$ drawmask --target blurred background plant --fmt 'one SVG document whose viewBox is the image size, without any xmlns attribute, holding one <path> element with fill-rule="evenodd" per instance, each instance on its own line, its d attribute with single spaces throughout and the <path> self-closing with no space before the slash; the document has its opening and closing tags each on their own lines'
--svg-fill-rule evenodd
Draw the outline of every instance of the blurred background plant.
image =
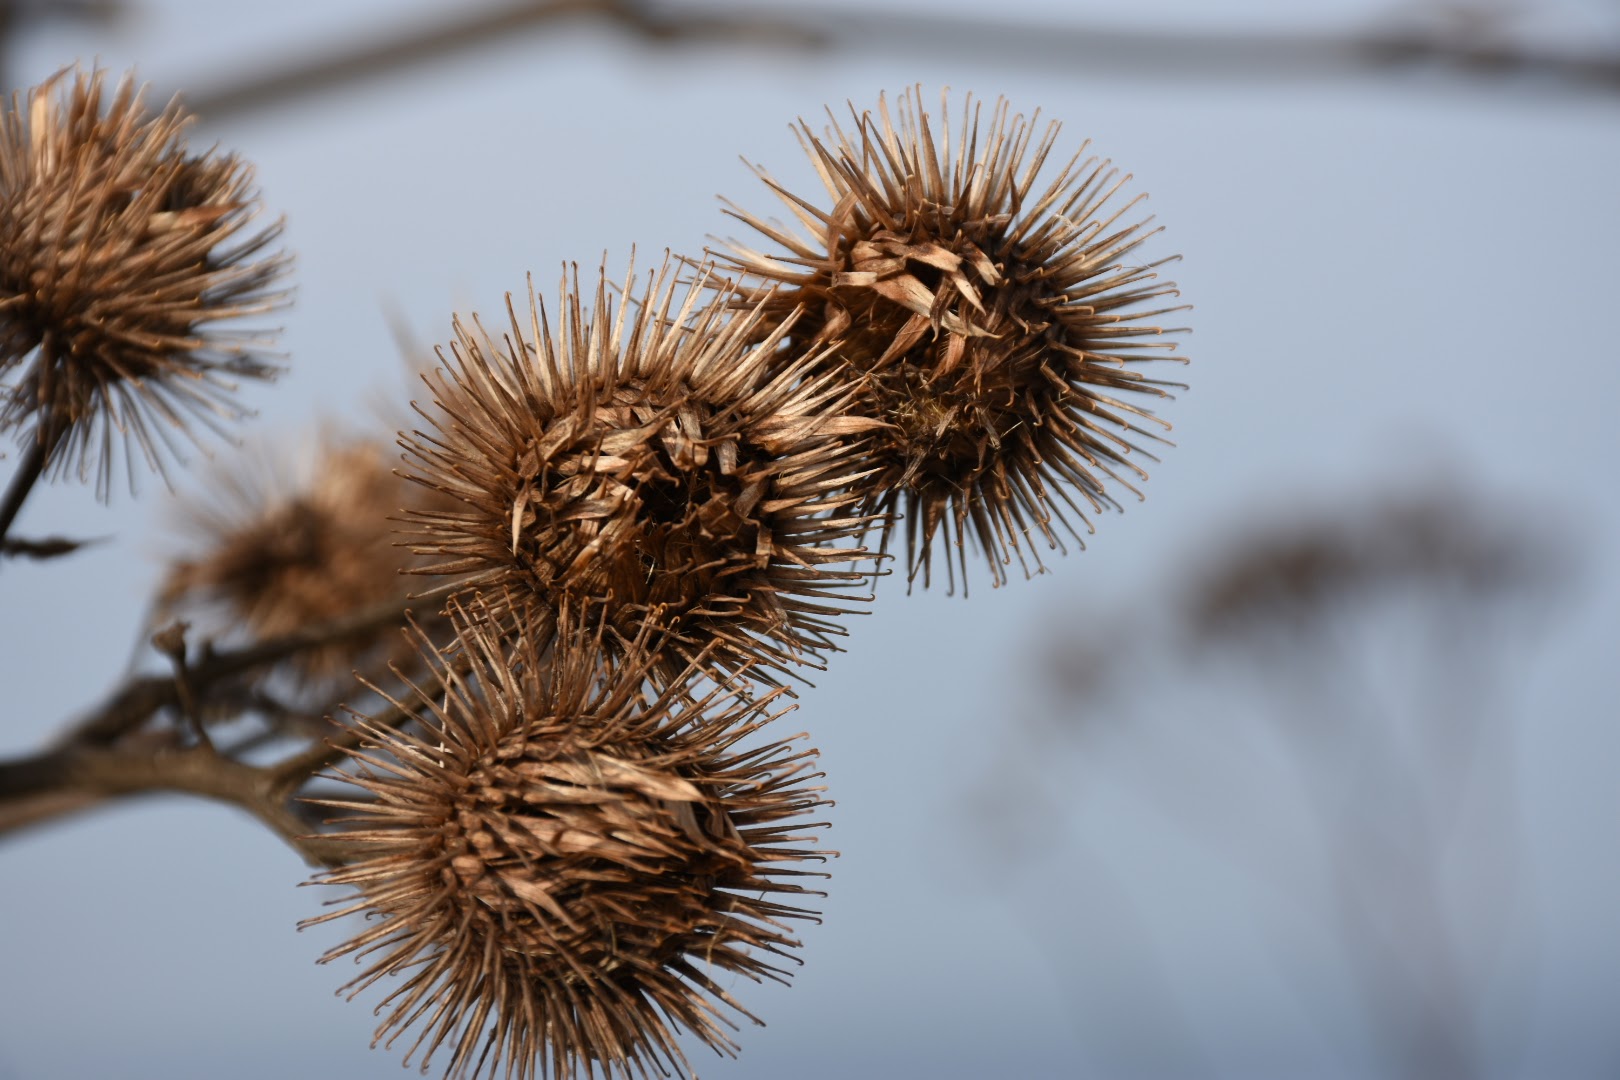
<svg viewBox="0 0 1620 1080">
<path fill-rule="evenodd" d="M 751 194 L 739 150 L 796 192 L 818 183 L 783 127 L 827 104 L 946 83 L 1063 120 L 1066 147 L 1086 139 L 1137 174 L 1188 260 L 1175 275 L 1197 301 L 1197 389 L 1173 415 L 1182 449 L 1154 471 L 1150 499 L 1036 584 L 878 604 L 816 687 L 814 732 L 837 789 L 838 886 L 794 990 L 749 996 L 773 1030 L 734 1063 L 699 1064 L 706 1076 L 1611 1076 L 1620 1065 L 1610 1005 L 1620 990 L 1613 663 L 1620 637 L 1615 363 L 1603 331 L 1620 231 L 1607 194 L 1620 159 L 1620 14 L 1611 3 L 1324 5 L 1141 3 L 1128 13 L 1073 4 L 797 3 L 285 4 L 253 9 L 156 0 L 142 5 L 15 3 L 2 6 L 7 82 L 26 87 L 82 55 L 186 93 L 204 119 L 193 140 L 247 148 L 300 256 L 300 305 L 281 316 L 295 366 L 272 393 L 243 388 L 263 430 L 302 440 L 311 415 L 347 415 L 399 366 L 380 307 L 398 310 L 417 340 L 446 342 L 449 310 L 488 309 L 526 271 L 608 250 L 694 250 L 726 227 L 709 198 Z M 397 1075 L 393 1057 L 369 1053 L 312 957 L 342 938 L 284 931 L 309 911 L 292 854 L 231 818 L 156 799 L 83 824 L 17 834 L 0 867 L 8 975 L 0 987 L 0 1075 L 259 1075 Z M 105 510 L 84 488 L 42 488 L 24 515 L 74 538 L 120 537 L 29 575 L 0 570 L 7 754 L 30 751 L 115 682 L 166 567 L 129 559 L 174 511 L 153 499 Z M 175 476 L 189 499 L 205 470 Z"/>
<path fill-rule="evenodd" d="M 997 847 L 1033 821 L 1063 840 L 1017 857 L 1019 910 L 1044 934 L 1065 926 L 1062 956 L 1086 956 L 1123 925 L 1143 954 L 1144 968 L 1175 980 L 1187 963 L 1135 909 L 1153 907 L 1139 892 L 1142 858 L 1117 850 L 1108 834 L 1123 814 L 1156 817 L 1182 833 L 1155 862 L 1197 884 L 1186 901 L 1204 919 L 1256 946 L 1241 962 L 1289 986 L 1294 1021 L 1334 1038 L 1346 1069 L 1392 1077 L 1467 1077 L 1523 1069 L 1531 1038 L 1538 892 L 1522 802 L 1518 753 L 1532 734 L 1518 674 L 1536 659 L 1580 569 L 1558 527 L 1510 521 L 1454 476 L 1319 507 L 1267 511 L 1192 551 L 1154 593 L 1103 619 L 1053 619 L 1048 636 L 1047 701 L 1019 727 L 985 793 Z M 1164 1023 L 1165 1053 L 1197 1060 L 1203 1053 L 1167 983 L 1138 977 L 1129 991 Z M 1101 989 L 1065 965 L 1054 970 L 1083 1026 Z"/>
</svg>

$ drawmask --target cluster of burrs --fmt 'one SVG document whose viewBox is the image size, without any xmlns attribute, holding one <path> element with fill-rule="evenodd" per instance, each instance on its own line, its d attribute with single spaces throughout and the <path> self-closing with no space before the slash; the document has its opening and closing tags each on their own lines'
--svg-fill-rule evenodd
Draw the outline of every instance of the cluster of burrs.
<svg viewBox="0 0 1620 1080">
<path fill-rule="evenodd" d="M 383 983 L 379 1040 L 408 1042 L 407 1059 L 448 1055 L 447 1076 L 684 1075 L 681 1031 L 722 1052 L 735 1051 L 731 977 L 784 979 L 819 858 L 806 817 L 824 803 L 813 750 L 773 734 L 789 682 L 836 651 L 842 618 L 870 596 L 896 530 L 904 527 L 907 580 L 927 588 L 940 549 L 949 587 L 965 589 L 972 550 L 1000 585 L 1015 561 L 1027 575 L 1137 483 L 1165 426 L 1147 407 L 1175 386 L 1145 373 L 1148 360 L 1179 360 L 1159 323 L 1176 293 L 1136 251 L 1151 234 L 1113 165 L 1081 151 L 1049 170 L 1059 128 L 973 101 L 929 115 L 915 90 L 820 134 L 802 122 L 797 130 L 826 190 L 819 198 L 793 194 L 760 171 L 796 223 L 732 212 L 763 239 L 622 278 L 565 272 L 555 302 L 510 298 L 498 324 L 462 319 L 425 380 L 432 394 L 392 455 L 377 442 L 322 434 L 301 457 L 223 482 L 182 519 L 190 547 L 164 579 L 159 608 L 252 640 L 272 639 L 426 591 L 405 651 L 396 620 L 313 644 L 282 666 L 283 689 L 321 709 L 358 669 L 373 703 L 342 720 L 344 761 L 316 794 L 346 855 L 315 880 L 349 890 L 318 922 L 363 914 L 364 927 L 326 957 L 359 957 L 352 993 Z M 58 78 L 11 111 L 0 139 L 0 417 L 48 467 L 107 479 L 121 437 L 151 460 L 187 419 L 232 414 L 225 377 L 269 374 L 255 336 L 224 333 L 213 324 L 274 306 L 283 257 L 265 252 L 276 230 L 244 231 L 257 206 L 236 158 L 186 152 L 178 108 L 149 118 L 127 83 L 105 103 L 100 75 Z"/>
</svg>

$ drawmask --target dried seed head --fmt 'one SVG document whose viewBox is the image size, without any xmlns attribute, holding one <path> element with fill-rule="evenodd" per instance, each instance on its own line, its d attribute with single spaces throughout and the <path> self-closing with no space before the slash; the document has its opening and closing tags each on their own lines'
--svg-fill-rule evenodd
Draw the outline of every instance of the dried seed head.
<svg viewBox="0 0 1620 1080">
<path fill-rule="evenodd" d="M 267 378 L 277 370 L 263 357 L 263 333 L 218 328 L 212 324 L 270 311 L 284 298 L 274 287 L 288 264 L 285 255 L 267 252 L 281 227 L 250 228 L 260 209 L 248 166 L 232 155 L 189 153 L 183 135 L 190 119 L 176 103 L 153 117 L 128 77 L 104 101 L 105 73 L 63 72 L 11 105 L 0 126 L 0 429 L 28 428 L 21 436 L 53 450 L 48 466 L 55 473 L 94 474 L 102 498 L 110 491 L 115 445 L 122 440 L 131 484 L 135 481 L 131 442 L 160 474 L 176 447 L 171 427 L 188 436 L 193 418 L 214 430 L 243 411 L 232 401 L 230 377 Z"/>
<path fill-rule="evenodd" d="M 201 496 L 181 505 L 176 524 L 188 554 L 172 561 L 159 592 L 159 621 L 180 615 L 215 638 L 245 635 L 254 640 L 270 639 L 359 614 L 390 602 L 404 603 L 411 580 L 401 572 L 417 560 L 395 540 L 393 521 L 409 505 L 419 506 L 432 494 L 399 478 L 391 469 L 398 456 L 384 443 L 346 441 L 322 435 L 300 461 L 281 454 L 248 455 L 245 463 L 219 471 Z M 356 667 L 377 672 L 387 660 L 414 657 L 397 624 L 388 624 L 292 655 L 287 669 L 313 689 L 338 688 Z"/>
<path fill-rule="evenodd" d="M 461 619 L 455 655 L 424 651 L 446 688 L 440 701 L 423 694 L 403 708 L 421 722 L 416 736 L 357 717 L 369 746 L 353 751 L 352 796 L 326 802 L 352 814 L 336 837 L 351 841 L 359 859 L 315 878 L 318 883 L 352 886 L 359 895 L 305 925 L 360 914 L 367 926 L 322 958 L 363 957 L 367 967 L 344 989 L 354 996 L 390 974 L 403 977 L 377 1008 L 387 1013 L 375 1036 L 391 1044 L 416 1027 L 407 1057 L 448 1049 L 447 1076 L 563 1077 L 687 1074 L 674 1034 L 683 1027 L 719 1052 L 735 1053 L 725 1006 L 759 1023 L 722 988 L 723 972 L 787 981 L 776 963 L 797 946 L 781 920 L 813 918 L 813 913 L 773 899 L 809 895 L 794 864 L 825 857 L 805 847 L 799 815 L 822 804 L 811 751 L 784 742 L 738 747 L 770 720 L 771 695 L 750 702 L 729 682 L 705 692 L 644 694 L 654 657 L 644 635 L 611 665 L 601 635 L 562 629 L 547 652 L 530 637 L 505 650 L 495 624 Z"/>
<path fill-rule="evenodd" d="M 671 630 L 665 671 L 672 674 L 715 641 L 714 662 L 731 669 L 754 658 L 785 671 L 832 648 L 842 604 L 871 574 L 846 542 L 863 531 L 869 519 L 848 514 L 849 487 L 866 474 L 860 447 L 848 438 L 878 426 L 874 421 L 841 415 L 849 389 L 827 377 L 806 378 L 808 361 L 779 365 L 775 354 L 786 328 L 762 334 L 757 311 L 733 317 L 718 305 L 697 309 L 701 286 L 689 290 L 675 311 L 676 283 L 668 265 L 649 282 L 639 304 L 614 302 L 604 274 L 590 297 L 564 278 L 556 334 L 531 289 L 527 327 L 507 303 L 512 322 L 505 343 L 458 321 L 448 368 L 427 379 L 439 407 L 424 414 L 438 430 L 403 440 L 408 471 L 458 502 L 457 510 L 415 514 L 417 551 L 438 558 L 425 572 L 467 575 L 467 590 L 530 596 L 542 611 L 568 606 L 608 616 L 620 638 L 633 638 L 644 622 Z"/>
<path fill-rule="evenodd" d="M 1175 345 L 1151 340 L 1167 332 L 1150 321 L 1179 308 L 1148 310 L 1156 299 L 1177 294 L 1148 266 L 1123 262 L 1149 235 L 1144 222 L 1120 223 L 1142 197 L 1108 208 L 1126 178 L 1082 149 L 1042 188 L 1036 182 L 1059 133 L 1053 123 L 1036 139 L 1035 126 L 998 99 L 986 121 L 980 104 L 967 99 L 954 148 L 944 97 L 939 120 L 930 119 L 917 90 L 856 117 L 853 137 L 834 124 L 822 140 L 801 120 L 798 133 L 828 192 L 825 208 L 799 198 L 756 169 L 808 232 L 808 238 L 736 209 L 731 214 L 788 251 L 770 256 L 733 242 L 722 260 L 754 284 L 737 293 L 746 304 L 765 303 L 773 323 L 802 305 L 794 342 L 839 343 L 827 362 L 864 387 L 854 411 L 889 424 L 875 440 L 873 462 L 880 465 L 864 509 L 904 512 L 911 576 L 928 582 L 935 538 L 954 541 L 958 555 L 945 558 L 952 588 L 958 567 L 966 588 L 966 538 L 987 554 L 993 580 L 1003 584 L 1013 554 L 1030 573 L 1020 535 L 1040 568 L 1031 531 L 1061 550 L 1053 520 L 1079 540 L 1062 507 L 1066 506 L 1090 529 L 1088 513 L 1118 506 L 1105 479 L 1140 496 L 1132 481 L 1146 476 L 1131 455 L 1150 458 L 1133 439 L 1164 441 L 1148 424 L 1170 427 L 1116 393 L 1166 397 L 1173 384 L 1144 376 L 1138 365 Z"/>
</svg>

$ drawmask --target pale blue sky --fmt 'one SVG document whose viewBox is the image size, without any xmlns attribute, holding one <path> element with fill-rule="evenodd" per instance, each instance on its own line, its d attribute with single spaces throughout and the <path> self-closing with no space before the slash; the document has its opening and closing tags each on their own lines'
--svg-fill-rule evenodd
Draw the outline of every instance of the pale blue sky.
<svg viewBox="0 0 1620 1080">
<path fill-rule="evenodd" d="M 1026 891 L 1077 879 L 1003 871 L 976 830 L 972 807 L 1032 694 L 1038 638 L 1065 619 L 1118 610 L 1181 572 L 1184 552 L 1262 509 L 1330 505 L 1445 471 L 1465 479 L 1507 518 L 1538 517 L 1578 534 L 1585 576 L 1512 682 L 1523 718 L 1521 768 L 1538 890 L 1533 1035 L 1518 1076 L 1593 1078 L 1620 1070 L 1613 1003 L 1620 999 L 1616 660 L 1620 660 L 1620 361 L 1613 334 L 1619 243 L 1620 99 L 1516 84 L 1464 86 L 1444 79 L 1194 82 L 1157 69 L 1092 75 L 1052 65 L 982 64 L 966 53 L 885 59 L 882 42 L 839 57 L 701 46 L 656 52 L 586 28 L 521 39 L 399 79 L 202 129 L 257 163 L 269 206 L 286 214 L 300 298 L 285 319 L 291 373 L 274 387 L 249 389 L 256 430 L 295 437 L 318 415 L 354 415 L 378 388 L 402 385 L 381 307 L 395 304 L 425 341 L 445 341 L 452 311 L 494 311 L 530 270 L 548 286 L 563 259 L 622 266 L 633 243 L 644 266 L 666 247 L 690 253 L 730 227 L 714 196 L 771 206 L 737 156 L 761 162 L 791 188 L 815 183 L 787 129 L 793 118 L 919 83 L 1008 98 L 1065 123 L 1060 149 L 1086 138 L 1134 175 L 1165 231 L 1153 250 L 1185 256 L 1172 273 L 1193 305 L 1188 394 L 1164 409 L 1178 443 L 1124 515 L 1103 519 L 1088 552 L 1053 561 L 1051 575 L 961 599 L 888 588 L 792 718 L 821 747 L 836 807 L 827 924 L 809 929 L 796 986 L 738 991 L 770 1027 L 744 1031 L 737 1063 L 694 1058 L 703 1077 L 1369 1076 L 1352 1034 L 1292 1012 L 1286 987 L 1252 955 L 1246 886 L 1118 786 L 1089 800 L 1090 842 L 1143 915 L 1174 994 L 1204 1043 L 1195 1069 L 1148 1014 L 1130 1018 L 1131 951 L 1083 935 L 1031 936 Z M 233 811 L 175 798 L 88 817 L 0 845 L 0 1080 L 70 1077 L 396 1077 L 397 1055 L 369 1050 L 370 1008 L 332 997 L 344 974 L 312 963 L 341 930 L 293 933 L 318 902 L 295 855 Z M 0 752 L 24 751 L 104 694 L 125 659 L 159 566 L 164 500 L 155 480 L 140 497 L 98 507 L 89 489 L 54 487 L 29 503 L 20 531 L 117 536 L 81 558 L 0 573 Z M 80 57 L 181 89 L 275 62 L 308 41 L 349 35 L 442 5 L 353 0 L 247 5 L 149 0 L 122 37 L 58 29 L 21 40 L 6 70 L 26 82 Z M 1300 26 L 1295 4 L 1138 4 L 1129 15 L 1157 25 Z M 1620 15 L 1597 4 L 1572 5 L 1554 30 L 1620 34 Z M 1096 1016 L 1079 1019 L 1053 968 L 1094 978 Z M 1090 4 L 1009 3 L 1032 18 L 1091 18 Z M 1341 0 L 1312 11 L 1310 24 L 1386 9 Z M 915 13 L 978 8 L 910 1 Z M 1050 823 L 1054 860 L 1071 834 Z"/>
</svg>

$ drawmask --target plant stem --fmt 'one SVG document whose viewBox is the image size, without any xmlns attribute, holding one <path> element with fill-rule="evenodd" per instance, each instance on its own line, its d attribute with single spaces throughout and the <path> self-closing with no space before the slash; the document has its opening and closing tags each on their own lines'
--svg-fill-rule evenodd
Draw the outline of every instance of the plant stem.
<svg viewBox="0 0 1620 1080">
<path fill-rule="evenodd" d="M 23 826 L 40 823 L 111 798 L 162 792 L 189 794 L 234 805 L 251 813 L 313 865 L 335 865 L 344 859 L 343 841 L 317 835 L 315 823 L 296 812 L 285 788 L 270 771 L 224 758 L 207 747 L 126 750 L 78 746 L 53 749 L 21 760 L 0 763 L 0 834 Z"/>
<path fill-rule="evenodd" d="M 182 792 L 237 805 L 254 815 L 313 865 L 336 865 L 344 860 L 345 840 L 318 834 L 319 822 L 298 807 L 296 792 L 313 774 L 343 758 L 342 747 L 359 743 L 358 734 L 340 728 L 329 743 L 308 747 L 280 764 L 258 767 L 221 754 L 204 739 L 194 746 L 179 746 L 173 734 L 141 729 L 160 710 L 177 710 L 196 724 L 198 702 L 237 676 L 271 667 L 290 655 L 405 620 L 412 607 L 437 604 L 456 589 L 453 582 L 423 593 L 233 651 L 204 650 L 194 663 L 181 663 L 174 674 L 130 678 L 105 704 L 64 732 L 52 746 L 36 754 L 0 762 L 0 835 L 75 813 L 119 797 L 154 792 Z M 384 716 L 391 726 L 407 722 L 412 712 L 398 705 Z M 429 682 L 416 692 L 438 693 L 438 682 Z"/>
<path fill-rule="evenodd" d="M 444 586 L 401 601 L 392 601 L 356 614 L 230 651 L 208 653 L 187 668 L 190 690 L 199 695 L 207 695 L 218 682 L 270 666 L 299 652 L 369 633 L 379 627 L 402 622 L 412 608 L 433 603 L 447 596 L 452 586 Z M 143 723 L 159 710 L 179 705 L 179 696 L 173 675 L 132 678 L 101 707 L 66 731 L 57 744 L 63 746 L 75 744 L 108 745 Z"/>
<path fill-rule="evenodd" d="M 10 528 L 42 473 L 51 452 L 58 438 L 58 433 L 54 430 L 50 432 L 41 431 L 38 437 L 30 443 L 0 502 L 0 545 L 3 545 Z"/>
</svg>

